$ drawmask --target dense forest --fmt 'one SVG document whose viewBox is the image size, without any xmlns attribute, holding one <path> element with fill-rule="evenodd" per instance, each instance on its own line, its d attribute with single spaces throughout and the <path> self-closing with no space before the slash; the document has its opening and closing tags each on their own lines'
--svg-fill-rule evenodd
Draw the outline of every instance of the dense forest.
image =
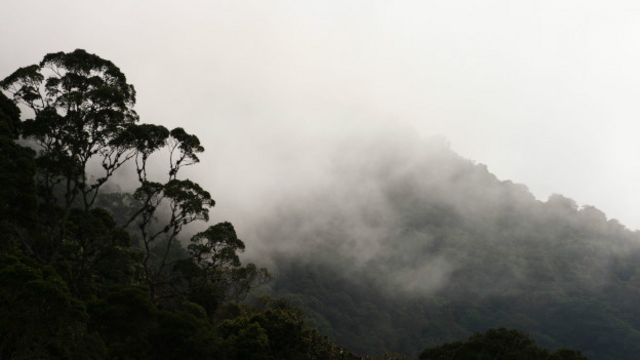
<svg viewBox="0 0 640 360">
<path fill-rule="evenodd" d="M 241 303 L 248 291 L 268 278 L 268 273 L 252 264 L 241 264 L 238 254 L 245 248 L 230 222 L 217 223 L 194 235 L 183 246 L 182 229 L 195 222 L 206 222 L 214 202 L 210 194 L 196 183 L 180 177 L 181 168 L 199 163 L 198 154 L 204 150 L 197 137 L 179 128 L 170 130 L 158 125 L 140 124 L 134 110 L 135 90 L 113 63 L 79 49 L 71 53 L 50 53 L 38 64 L 20 68 L 0 83 L 13 97 L 13 101 L 0 94 L 0 215 L 2 236 L 0 266 L 0 359 L 322 359 L 354 358 L 351 354 L 333 344 L 305 324 L 302 314 L 282 301 L 263 298 Z M 134 166 L 140 184 L 135 192 L 102 194 L 100 190 L 122 166 Z M 165 179 L 154 179 L 147 175 L 150 159 L 156 155 L 166 157 Z M 22 121 L 16 101 L 33 117 Z"/>
<path fill-rule="evenodd" d="M 383 354 L 391 351 L 425 359 L 586 359 L 577 351 L 555 349 L 569 346 L 597 359 L 632 359 L 640 343 L 640 314 L 636 309 L 638 236 L 593 208 L 579 208 L 570 200 L 557 196 L 544 203 L 537 201 L 521 186 L 499 181 L 484 168 L 460 158 L 446 148 L 429 149 L 428 156 L 408 165 L 401 150 L 362 167 L 352 166 L 347 155 L 338 166 L 347 179 L 327 197 L 324 189 L 255 224 L 266 243 L 279 237 L 283 242 L 250 260 L 271 264 L 270 272 L 240 257 L 246 246 L 228 221 L 206 226 L 214 201 L 210 193 L 181 174 L 185 167 L 196 165 L 204 148 L 197 136 L 182 129 L 142 123 L 134 109 L 136 92 L 119 68 L 107 60 L 81 50 L 48 54 L 38 64 L 22 67 L 0 81 L 0 275 L 0 359 L 356 359 L 376 355 L 389 360 L 406 356 Z M 132 193 L 109 191 L 110 179 L 123 168 L 134 169 L 137 185 Z M 320 201 L 324 206 L 310 206 L 308 201 Z M 199 232 L 187 231 L 199 223 Z"/>
</svg>

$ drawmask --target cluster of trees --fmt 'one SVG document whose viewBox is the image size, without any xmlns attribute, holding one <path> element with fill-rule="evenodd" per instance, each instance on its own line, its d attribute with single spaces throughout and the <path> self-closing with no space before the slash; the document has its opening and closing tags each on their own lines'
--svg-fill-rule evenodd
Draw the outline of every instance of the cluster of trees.
<svg viewBox="0 0 640 360">
<path fill-rule="evenodd" d="M 342 325 L 358 329 L 367 352 L 394 348 L 375 333 L 379 329 L 364 318 L 381 307 L 342 295 L 346 288 L 369 290 L 366 280 L 357 287 L 335 275 L 337 269 L 325 269 L 284 261 L 289 270 L 271 288 L 275 291 L 293 288 L 303 294 L 297 302 L 310 311 L 306 314 L 291 306 L 291 302 L 256 296 L 245 298 L 251 289 L 266 282 L 270 274 L 250 263 L 242 263 L 239 254 L 246 248 L 229 222 L 214 224 L 188 238 L 184 231 L 191 223 L 207 223 L 215 200 L 198 184 L 181 176 L 182 168 L 197 164 L 204 149 L 197 137 L 181 128 L 171 130 L 159 125 L 141 124 L 135 110 L 135 90 L 115 64 L 82 50 L 47 54 L 40 63 L 21 68 L 0 82 L 0 175 L 0 359 L 198 359 L 247 360 L 362 359 L 307 325 L 311 317 L 329 334 L 337 334 L 328 328 Z M 497 329 L 467 340 L 424 350 L 420 359 L 485 359 L 584 360 L 579 353 L 568 351 L 549 353 L 520 333 Z M 104 191 L 113 175 L 126 166 L 135 170 L 138 185 L 132 193 L 111 193 Z M 153 178 L 151 164 L 159 164 L 159 158 L 166 158 L 164 179 Z M 324 301 L 313 309 L 308 304 L 310 288 Z M 385 334 L 390 340 L 404 333 L 402 325 Z M 342 332 L 345 345 L 354 339 L 352 333 Z M 384 355 L 382 359 L 407 359 L 401 355 Z M 451 324 L 435 324 L 429 319 L 429 326 L 449 328 Z M 388 319 L 377 319 L 386 327 Z M 425 315 L 414 311 L 410 316 Z"/>
<path fill-rule="evenodd" d="M 571 350 L 563 349 L 551 352 L 537 346 L 534 341 L 525 334 L 514 330 L 509 330 L 501 328 L 486 331 L 485 333 L 475 334 L 466 340 L 446 344 L 427 349 L 422 352 L 419 357 L 420 360 L 456 360 L 460 359 L 471 360 L 507 359 L 520 360 L 584 360 L 588 359 L 579 352 Z"/>
<path fill-rule="evenodd" d="M 306 325 L 301 313 L 280 300 L 258 299 L 251 303 L 241 302 L 251 288 L 265 281 L 269 274 L 252 264 L 243 264 L 238 256 L 245 246 L 229 222 L 215 224 L 185 240 L 182 232 L 190 223 L 207 221 L 215 200 L 198 184 L 180 176 L 182 168 L 199 163 L 198 154 L 205 150 L 197 137 L 180 128 L 170 130 L 154 124 L 141 124 L 134 109 L 136 93 L 122 72 L 111 62 L 81 50 L 46 55 L 40 63 L 19 69 L 0 82 L 0 151 L 0 359 L 346 359 L 354 357 Z M 126 166 L 134 167 L 139 185 L 133 193 L 104 194 L 104 187 L 116 172 Z M 152 157 L 167 157 L 164 179 L 151 178 L 149 168 Z M 29 119 L 22 122 L 19 105 Z"/>
</svg>

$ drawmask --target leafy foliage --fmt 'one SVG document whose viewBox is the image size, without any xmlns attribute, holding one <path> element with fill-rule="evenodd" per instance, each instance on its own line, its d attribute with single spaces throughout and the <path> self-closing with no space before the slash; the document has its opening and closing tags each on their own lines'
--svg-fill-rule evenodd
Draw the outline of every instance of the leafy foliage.
<svg viewBox="0 0 640 360">
<path fill-rule="evenodd" d="M 238 255 L 246 248 L 229 222 L 213 225 L 192 237 L 188 247 L 183 247 L 182 229 L 195 222 L 208 222 L 210 209 L 215 205 L 210 193 L 191 180 L 179 177 L 181 168 L 199 163 L 198 154 L 204 151 L 197 137 L 180 128 L 170 130 L 158 125 L 137 124 L 138 117 L 134 110 L 135 91 L 115 64 L 82 50 L 67 53 L 47 54 L 39 64 L 21 68 L 0 82 L 0 87 L 13 96 L 13 100 L 29 108 L 34 118 L 21 121 L 18 106 L 0 92 L 0 232 L 0 359 L 209 359 L 236 360 L 252 358 L 336 359 L 340 350 L 308 328 L 297 311 L 287 307 L 238 305 L 250 289 L 266 281 L 268 273 L 252 264 L 243 264 Z M 132 193 L 104 193 L 100 191 L 117 170 L 129 163 L 135 166 L 140 186 Z M 151 179 L 146 172 L 149 159 L 165 150 L 169 157 L 165 179 Z M 88 170 L 92 162 L 100 165 L 104 173 L 95 178 Z M 298 345 L 290 348 L 287 341 L 295 339 Z M 30 149 L 19 144 L 17 139 L 29 144 Z"/>
</svg>

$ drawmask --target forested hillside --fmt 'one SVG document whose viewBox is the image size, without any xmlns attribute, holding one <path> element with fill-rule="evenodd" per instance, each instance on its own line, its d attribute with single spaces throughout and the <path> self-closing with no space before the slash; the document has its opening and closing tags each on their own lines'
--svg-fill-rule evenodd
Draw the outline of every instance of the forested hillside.
<svg viewBox="0 0 640 360">
<path fill-rule="evenodd" d="M 352 146 L 336 155 L 331 169 L 332 179 L 305 192 L 289 195 L 257 222 L 256 235 L 272 247 L 274 280 L 271 285 L 272 291 L 303 307 L 317 326 L 340 344 L 359 352 L 390 350 L 416 354 L 424 345 L 465 338 L 472 333 L 494 327 L 509 327 L 529 332 L 539 343 L 551 348 L 564 346 L 579 349 L 594 359 L 635 359 L 640 351 L 640 311 L 636 304 L 640 294 L 640 234 L 629 230 L 594 207 L 577 205 L 573 200 L 557 195 L 540 202 L 522 185 L 497 179 L 486 167 L 458 156 L 446 144 L 381 138 L 361 146 Z"/>
<path fill-rule="evenodd" d="M 569 345 L 600 359 L 631 359 L 638 352 L 640 312 L 636 309 L 638 236 L 593 208 L 577 208 L 573 201 L 557 196 L 544 203 L 535 200 L 524 187 L 497 180 L 486 168 L 462 159 L 445 147 L 430 145 L 407 153 L 405 147 L 389 148 L 377 144 L 342 154 L 335 167 L 342 177 L 302 196 L 295 195 L 276 212 L 265 208 L 263 218 L 251 219 L 262 244 L 250 259 L 272 266 L 272 273 L 240 257 L 246 246 L 230 222 L 207 224 L 215 199 L 201 185 L 183 176 L 185 167 L 197 165 L 204 148 L 197 136 L 184 130 L 141 122 L 135 110 L 136 91 L 116 65 L 96 55 L 80 50 L 47 54 L 40 63 L 20 68 L 0 82 L 0 359 L 198 359 L 249 360 L 360 359 L 356 354 L 403 352 L 422 359 L 585 359 L 579 352 L 555 349 Z M 134 171 L 135 192 L 106 192 L 114 175 L 126 166 Z M 500 329 L 465 337 L 492 327 L 510 327 L 529 332 L 544 349 L 522 332 Z M 381 355 L 385 359 L 401 359 L 405 355 Z M 354 162 L 353 156 L 371 160 Z"/>
</svg>

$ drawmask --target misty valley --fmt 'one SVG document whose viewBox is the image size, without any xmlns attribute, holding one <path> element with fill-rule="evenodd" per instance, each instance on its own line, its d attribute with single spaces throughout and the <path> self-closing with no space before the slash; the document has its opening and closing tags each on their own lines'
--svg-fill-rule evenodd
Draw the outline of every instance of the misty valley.
<svg viewBox="0 0 640 360">
<path fill-rule="evenodd" d="M 81 49 L 47 54 L 39 63 L 18 68 L 0 82 L 0 359 L 219 359 L 223 360 L 386 359 L 430 359 L 633 360 L 640 355 L 640 236 L 593 206 L 582 206 L 559 194 L 540 201 L 523 185 L 499 179 L 486 166 L 460 156 L 443 140 L 380 134 L 347 142 L 322 167 L 323 176 L 301 187 L 286 187 L 287 173 L 282 176 L 283 191 L 263 205 L 238 230 L 228 221 L 212 221 L 216 195 L 189 177 L 192 168 L 209 166 L 202 158 L 205 146 L 196 135 L 181 127 L 171 129 L 149 123 L 134 110 L 139 93 L 115 63 Z"/>
</svg>

